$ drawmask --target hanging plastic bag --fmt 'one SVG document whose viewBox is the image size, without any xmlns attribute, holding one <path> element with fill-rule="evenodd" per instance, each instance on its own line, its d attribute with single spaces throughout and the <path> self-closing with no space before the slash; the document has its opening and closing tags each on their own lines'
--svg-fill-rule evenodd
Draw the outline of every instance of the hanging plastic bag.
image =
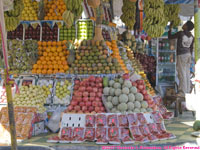
<svg viewBox="0 0 200 150">
<path fill-rule="evenodd" d="M 47 127 L 54 133 L 58 132 L 60 127 L 59 128 L 59 124 L 61 119 L 61 114 L 64 110 L 64 108 L 58 107 L 57 108 L 54 112 L 50 119 L 49 120 L 48 124 L 47 122 Z"/>
</svg>

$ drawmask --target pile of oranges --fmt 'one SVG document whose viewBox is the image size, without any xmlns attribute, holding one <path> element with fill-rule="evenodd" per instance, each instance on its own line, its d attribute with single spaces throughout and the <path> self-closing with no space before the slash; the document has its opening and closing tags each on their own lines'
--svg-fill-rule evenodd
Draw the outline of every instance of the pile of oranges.
<svg viewBox="0 0 200 150">
<path fill-rule="evenodd" d="M 47 20 L 63 20 L 62 17 L 62 15 L 66 9 L 66 6 L 63 0 L 44 0 L 45 8 L 46 12 L 47 10 L 46 15 L 44 19 Z"/>
<path fill-rule="evenodd" d="M 121 67 L 124 72 L 125 73 L 129 73 L 129 72 L 123 60 L 120 55 L 119 50 L 119 49 L 115 40 L 112 40 L 112 42 L 106 41 L 106 43 L 110 50 L 111 49 L 113 52 L 112 57 L 116 59 L 117 59 L 117 60 Z"/>
<path fill-rule="evenodd" d="M 65 73 L 69 68 L 69 67 L 67 63 L 67 56 L 69 55 L 69 51 L 67 49 L 67 45 L 66 47 L 67 42 L 66 40 L 64 41 L 57 41 L 59 42 L 53 41 L 47 41 L 49 42 L 42 41 L 38 41 L 38 51 L 39 59 L 38 59 L 36 64 L 33 65 L 33 68 L 32 73 L 35 74 L 48 74 Z"/>
</svg>

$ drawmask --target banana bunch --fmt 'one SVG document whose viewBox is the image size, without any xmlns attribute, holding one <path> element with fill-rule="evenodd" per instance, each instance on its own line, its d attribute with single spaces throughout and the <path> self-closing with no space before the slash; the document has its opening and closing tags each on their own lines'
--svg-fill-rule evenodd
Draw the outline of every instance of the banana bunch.
<svg viewBox="0 0 200 150">
<path fill-rule="evenodd" d="M 83 0 L 64 0 L 65 3 L 67 7 L 67 10 L 71 11 L 74 15 L 74 18 L 75 20 L 80 18 L 82 14 L 83 10 L 83 8 L 82 4 Z"/>
<path fill-rule="evenodd" d="M 5 21 L 6 29 L 7 31 L 11 31 L 15 30 L 20 22 L 20 19 L 22 11 L 24 7 L 23 2 L 22 0 L 14 0 L 14 6 L 12 10 L 4 12 Z"/>
<path fill-rule="evenodd" d="M 165 28 L 166 26 L 168 21 L 166 19 L 164 13 L 164 4 L 163 0 L 155 0 L 157 1 L 151 0 L 145 0 L 144 3 L 144 9 L 145 17 L 143 25 L 143 27 L 145 31 L 149 36 L 153 38 L 163 36 L 161 35 L 165 32 Z"/>
<path fill-rule="evenodd" d="M 136 4 L 135 2 L 131 2 L 128 0 L 123 0 L 123 4 L 122 11 L 123 13 L 120 18 L 130 30 L 133 29 L 134 25 L 136 21 L 135 22 L 136 12 Z"/>
<path fill-rule="evenodd" d="M 68 29 L 71 28 L 72 24 L 73 26 L 74 20 L 74 15 L 71 11 L 67 10 L 63 13 L 62 17 L 64 21 L 65 22 Z"/>
<path fill-rule="evenodd" d="M 174 5 L 170 4 L 165 4 L 164 7 L 164 13 L 167 20 L 167 21 L 172 22 L 173 22 L 173 27 L 175 27 L 180 26 L 178 25 L 182 22 L 181 21 L 178 15 L 179 15 L 180 9 L 179 5 L 177 4 L 172 4 Z"/>
</svg>

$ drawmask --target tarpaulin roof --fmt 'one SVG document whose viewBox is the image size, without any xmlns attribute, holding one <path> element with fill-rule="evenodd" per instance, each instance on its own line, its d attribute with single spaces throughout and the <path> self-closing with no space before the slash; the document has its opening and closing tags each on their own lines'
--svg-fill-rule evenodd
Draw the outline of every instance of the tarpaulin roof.
<svg viewBox="0 0 200 150">
<path fill-rule="evenodd" d="M 194 3 L 194 0 L 164 0 L 166 4 L 190 4 Z"/>
</svg>

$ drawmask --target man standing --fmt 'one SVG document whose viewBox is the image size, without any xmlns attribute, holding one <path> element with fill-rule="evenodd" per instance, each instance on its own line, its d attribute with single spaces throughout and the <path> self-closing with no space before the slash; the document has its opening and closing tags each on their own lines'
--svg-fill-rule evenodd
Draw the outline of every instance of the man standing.
<svg viewBox="0 0 200 150">
<path fill-rule="evenodd" d="M 193 50 L 194 37 L 190 31 L 192 31 L 194 27 L 194 25 L 191 21 L 187 21 L 182 27 L 183 31 L 180 31 L 176 33 L 173 35 L 171 33 L 171 27 L 172 23 L 170 26 L 170 29 L 168 33 L 168 38 L 171 39 L 177 39 L 177 68 L 179 83 L 178 91 L 177 96 L 185 97 L 186 92 L 187 93 L 190 93 L 190 70 L 191 58 Z"/>
</svg>

